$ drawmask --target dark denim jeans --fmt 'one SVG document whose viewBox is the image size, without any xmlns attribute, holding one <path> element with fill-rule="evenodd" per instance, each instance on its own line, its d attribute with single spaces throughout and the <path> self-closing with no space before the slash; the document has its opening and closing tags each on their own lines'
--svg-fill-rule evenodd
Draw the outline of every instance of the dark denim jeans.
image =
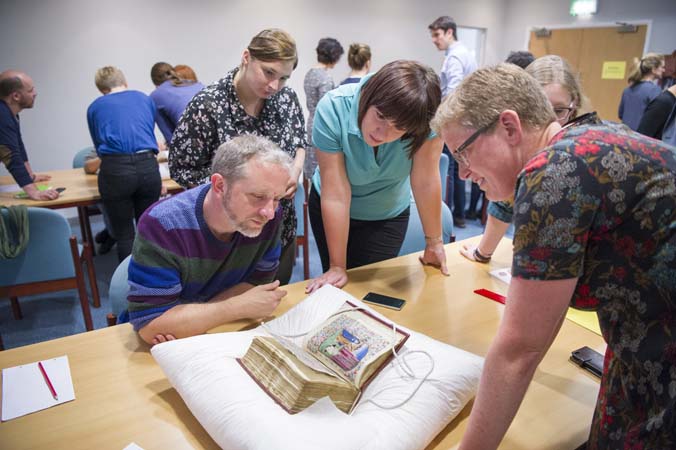
<svg viewBox="0 0 676 450">
<path fill-rule="evenodd" d="M 153 152 L 142 152 L 133 154 L 103 155 L 98 180 L 98 184 L 101 200 L 108 215 L 111 228 L 109 232 L 117 241 L 118 258 L 120 262 L 131 253 L 135 234 L 134 218 L 138 221 L 145 210 L 159 199 L 161 188 L 161 178 L 157 161 Z"/>
</svg>

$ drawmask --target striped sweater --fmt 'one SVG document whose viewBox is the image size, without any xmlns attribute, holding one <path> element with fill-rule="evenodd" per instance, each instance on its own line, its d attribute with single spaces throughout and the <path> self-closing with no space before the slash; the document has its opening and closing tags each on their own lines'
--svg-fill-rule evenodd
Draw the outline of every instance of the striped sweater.
<svg viewBox="0 0 676 450">
<path fill-rule="evenodd" d="M 205 184 L 153 205 L 141 216 L 128 271 L 128 281 L 130 289 L 128 296 L 129 320 L 137 331 L 155 318 L 176 305 L 183 303 L 206 302 L 221 291 L 243 282 L 256 285 L 271 282 L 274 278 L 278 269 L 280 253 L 281 209 L 277 210 L 274 219 L 267 223 L 258 237 L 250 238 L 236 232 L 230 242 L 222 242 L 215 237 L 206 224 L 203 214 L 204 199 L 211 185 Z"/>
</svg>

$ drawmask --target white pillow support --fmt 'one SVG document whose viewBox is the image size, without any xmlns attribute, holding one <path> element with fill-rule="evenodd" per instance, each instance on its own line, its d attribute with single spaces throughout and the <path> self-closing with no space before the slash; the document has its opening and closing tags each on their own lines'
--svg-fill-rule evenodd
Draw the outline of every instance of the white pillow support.
<svg viewBox="0 0 676 450">
<path fill-rule="evenodd" d="M 375 401 L 381 405 L 395 405 L 408 398 L 431 367 L 430 357 L 420 353 L 411 354 L 406 361 L 418 378 L 413 380 L 405 376 L 399 362 L 395 360 L 385 367 L 366 389 L 359 404 L 349 416 L 338 410 L 328 398 L 324 398 L 305 410 L 294 415 L 288 414 L 253 381 L 236 360 L 246 352 L 254 336 L 269 334 L 261 327 L 248 331 L 202 335 L 168 342 L 154 346 L 151 353 L 193 414 L 221 448 L 242 450 L 275 449 L 283 450 L 324 449 L 378 449 L 405 450 L 422 449 L 457 415 L 476 392 L 483 362 L 482 358 L 410 330 L 411 336 L 399 353 L 400 357 L 411 351 L 425 350 L 434 360 L 433 372 L 409 401 L 396 409 L 384 409 L 363 400 L 380 391 Z M 337 310 L 347 299 L 387 321 L 383 316 L 339 289 L 326 285 L 285 314 L 265 325 L 279 334 L 309 331 Z"/>
</svg>

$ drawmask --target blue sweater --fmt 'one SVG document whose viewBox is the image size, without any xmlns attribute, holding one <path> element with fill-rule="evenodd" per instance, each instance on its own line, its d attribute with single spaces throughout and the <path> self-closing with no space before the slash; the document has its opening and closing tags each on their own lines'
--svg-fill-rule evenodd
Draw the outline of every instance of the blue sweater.
<svg viewBox="0 0 676 450">
<path fill-rule="evenodd" d="M 87 111 L 87 119 L 92 140 L 99 156 L 110 154 L 131 154 L 143 150 L 158 150 L 154 130 L 156 110 L 154 103 L 148 96 L 141 92 L 133 90 L 126 90 L 121 92 L 111 93 L 97 98 L 89 107 Z"/>
<path fill-rule="evenodd" d="M 661 89 L 655 83 L 647 81 L 641 81 L 630 86 L 624 89 L 618 111 L 618 116 L 622 121 L 625 124 L 635 131 L 638 129 L 642 117 L 649 103 L 661 93 Z"/>
<path fill-rule="evenodd" d="M 187 106 L 194 96 L 204 88 L 203 84 L 199 82 L 192 83 L 188 82 L 176 87 L 169 79 L 156 88 L 150 95 L 157 108 L 157 124 L 164 137 L 166 142 L 170 142 L 174 131 L 180 118 Z"/>
</svg>

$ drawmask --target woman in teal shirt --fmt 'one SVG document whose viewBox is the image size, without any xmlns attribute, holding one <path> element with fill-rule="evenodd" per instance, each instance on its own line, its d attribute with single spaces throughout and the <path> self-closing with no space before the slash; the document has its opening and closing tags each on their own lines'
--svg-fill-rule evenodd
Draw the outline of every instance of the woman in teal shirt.
<svg viewBox="0 0 676 450">
<path fill-rule="evenodd" d="M 426 248 L 420 262 L 440 267 L 442 273 L 447 274 L 441 230 L 441 187 L 438 167 L 442 146 L 441 141 L 431 133 L 429 123 L 439 105 L 441 96 L 438 77 L 431 68 L 412 61 L 395 61 L 386 65 L 373 75 L 365 77 L 357 84 L 344 85 L 326 94 L 319 103 L 315 114 L 312 137 L 320 167 L 313 176 L 309 202 L 310 219 L 325 273 L 308 284 L 307 291 L 311 292 L 327 283 L 341 288 L 347 281 L 347 269 L 397 256 L 407 228 L 411 189 L 416 201 L 426 238 Z"/>
</svg>

